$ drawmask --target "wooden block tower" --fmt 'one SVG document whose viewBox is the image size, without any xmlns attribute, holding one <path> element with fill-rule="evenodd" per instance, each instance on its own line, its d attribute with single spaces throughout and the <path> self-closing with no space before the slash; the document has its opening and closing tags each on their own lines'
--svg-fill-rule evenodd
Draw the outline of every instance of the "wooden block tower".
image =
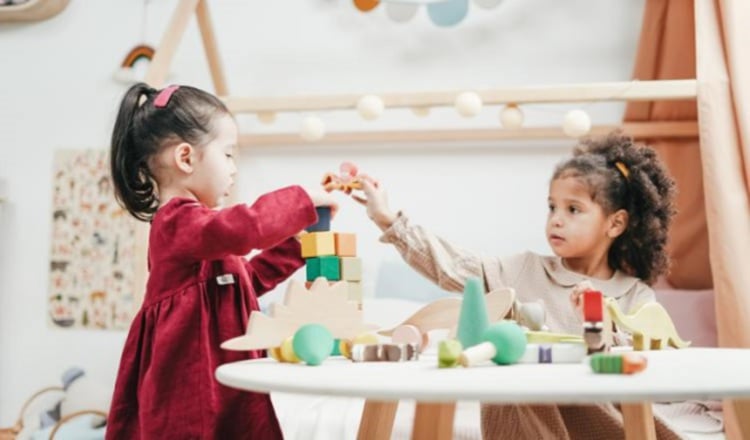
<svg viewBox="0 0 750 440">
<path fill-rule="evenodd" d="M 308 233 L 301 236 L 301 248 L 302 256 L 306 261 L 306 284 L 308 288 L 317 277 L 323 277 L 331 283 L 340 281 L 344 281 L 347 286 L 349 300 L 357 301 L 361 310 L 362 296 L 362 263 L 356 252 L 356 234 L 352 233 L 334 232 L 330 230 L 331 210 L 327 207 L 317 207 L 319 222 L 307 228 Z"/>
</svg>

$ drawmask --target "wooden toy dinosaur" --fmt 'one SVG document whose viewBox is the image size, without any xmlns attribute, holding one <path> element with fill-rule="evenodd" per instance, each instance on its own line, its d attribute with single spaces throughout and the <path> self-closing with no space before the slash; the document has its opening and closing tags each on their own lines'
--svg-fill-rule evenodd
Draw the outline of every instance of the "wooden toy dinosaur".
<svg viewBox="0 0 750 440">
<path fill-rule="evenodd" d="M 645 304 L 632 314 L 626 315 L 620 309 L 617 303 L 613 298 L 608 298 L 606 302 L 607 311 L 616 325 L 626 331 L 632 334 L 634 350 L 664 349 L 668 345 L 675 348 L 684 348 L 690 346 L 690 341 L 684 341 L 680 338 L 672 321 L 666 310 L 660 304 L 653 302 Z"/>
<path fill-rule="evenodd" d="M 256 310 L 251 313 L 247 327 L 246 334 L 223 342 L 220 347 L 229 350 L 250 350 L 280 347 L 287 338 L 294 335 L 297 330 L 304 325 L 313 323 L 325 326 L 331 333 L 334 338 L 351 339 L 359 334 L 374 330 L 378 326 L 365 324 L 357 301 L 348 301 L 348 290 L 345 282 L 338 282 L 330 285 L 326 279 L 319 277 L 311 285 L 309 291 L 298 280 L 291 280 L 283 304 L 275 303 L 270 306 L 270 317 Z"/>
</svg>

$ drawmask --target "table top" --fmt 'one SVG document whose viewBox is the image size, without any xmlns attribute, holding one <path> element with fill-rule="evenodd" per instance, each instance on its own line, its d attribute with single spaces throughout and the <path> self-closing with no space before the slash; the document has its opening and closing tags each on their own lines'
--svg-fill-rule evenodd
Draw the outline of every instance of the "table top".
<svg viewBox="0 0 750 440">
<path fill-rule="evenodd" d="M 329 358 L 318 366 L 283 363 L 270 359 L 243 361 L 222 365 L 215 371 L 218 381 L 227 386 L 257 392 L 282 392 L 357 397 L 386 401 L 413 399 L 424 402 L 444 402 L 462 400 L 504 403 L 579 403 L 661 401 L 750 397 L 750 349 L 689 348 L 685 349 L 640 352 L 648 358 L 648 369 L 635 375 L 594 374 L 587 363 L 565 364 L 519 364 L 508 366 L 497 366 L 491 363 L 469 368 L 438 369 L 435 355 L 423 355 L 419 361 L 355 363 L 340 357 Z"/>
</svg>

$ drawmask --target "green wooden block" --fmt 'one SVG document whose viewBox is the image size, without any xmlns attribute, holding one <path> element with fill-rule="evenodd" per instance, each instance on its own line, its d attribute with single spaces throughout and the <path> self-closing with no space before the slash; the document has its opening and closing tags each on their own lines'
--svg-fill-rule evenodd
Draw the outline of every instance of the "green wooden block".
<svg viewBox="0 0 750 440">
<path fill-rule="evenodd" d="M 330 281 L 336 281 L 340 280 L 340 258 L 336 256 L 320 256 L 306 259 L 306 277 L 307 281 L 314 281 L 317 277 L 322 277 Z"/>
</svg>

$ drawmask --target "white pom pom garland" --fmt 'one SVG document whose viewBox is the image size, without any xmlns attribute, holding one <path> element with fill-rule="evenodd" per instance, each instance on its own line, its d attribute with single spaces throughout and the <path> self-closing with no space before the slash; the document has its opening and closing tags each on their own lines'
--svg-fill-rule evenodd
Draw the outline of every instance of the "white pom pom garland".
<svg viewBox="0 0 750 440">
<path fill-rule="evenodd" d="M 462 92 L 455 98 L 454 106 L 459 114 L 465 117 L 472 117 L 478 115 L 482 108 L 482 101 L 480 96 L 474 92 Z"/>
</svg>

